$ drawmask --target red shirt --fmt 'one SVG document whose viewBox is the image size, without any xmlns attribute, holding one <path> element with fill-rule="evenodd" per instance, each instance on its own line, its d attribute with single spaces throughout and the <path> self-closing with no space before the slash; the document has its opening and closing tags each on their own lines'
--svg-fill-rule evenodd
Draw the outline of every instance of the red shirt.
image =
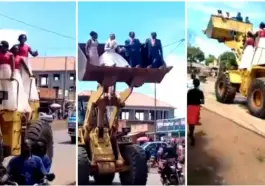
<svg viewBox="0 0 265 186">
<path fill-rule="evenodd" d="M 24 57 L 28 57 L 28 54 L 30 50 L 30 47 L 26 44 L 22 45 L 18 45 L 19 48 L 18 55 Z"/>
<path fill-rule="evenodd" d="M 258 36 L 261 38 L 265 37 L 265 30 L 261 29 L 258 31 Z"/>
<path fill-rule="evenodd" d="M 9 52 L 5 52 L 7 53 L 0 53 L 0 65 L 5 64 L 7 64 L 11 65 L 12 61 L 10 58 L 13 54 Z"/>
<path fill-rule="evenodd" d="M 247 38 L 246 42 L 247 46 L 254 46 L 254 42 L 255 43 L 253 38 Z"/>
<path fill-rule="evenodd" d="M 20 69 L 21 63 L 21 62 L 23 59 L 21 56 L 17 55 L 15 57 L 15 69 Z"/>
</svg>

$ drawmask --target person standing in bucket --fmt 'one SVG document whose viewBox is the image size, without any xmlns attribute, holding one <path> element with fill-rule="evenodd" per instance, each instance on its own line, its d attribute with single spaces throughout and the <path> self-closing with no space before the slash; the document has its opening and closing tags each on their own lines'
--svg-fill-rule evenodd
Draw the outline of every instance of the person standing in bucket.
<svg viewBox="0 0 265 186">
<path fill-rule="evenodd" d="M 194 136 L 195 126 L 198 125 L 200 114 L 200 108 L 201 104 L 204 104 L 204 93 L 199 89 L 200 83 L 199 79 L 195 78 L 193 81 L 194 88 L 189 90 L 187 94 L 187 121 L 189 128 L 189 137 L 191 141 L 191 146 L 194 146 L 195 144 L 195 138 Z"/>
<path fill-rule="evenodd" d="M 125 41 L 125 44 L 126 52 L 129 58 L 129 63 L 131 67 L 140 67 L 141 65 L 141 44 L 139 40 L 135 38 L 135 33 L 133 32 L 129 32 L 129 36 L 130 38 Z"/>
</svg>

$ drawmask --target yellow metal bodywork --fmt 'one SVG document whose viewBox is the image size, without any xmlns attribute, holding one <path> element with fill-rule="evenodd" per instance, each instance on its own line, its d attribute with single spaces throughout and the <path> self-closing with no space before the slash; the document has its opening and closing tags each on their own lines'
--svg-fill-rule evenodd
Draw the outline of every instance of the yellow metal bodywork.
<svg viewBox="0 0 265 186">
<path fill-rule="evenodd" d="M 84 122 L 83 127 L 78 129 L 78 141 L 79 145 L 89 145 L 91 152 L 91 165 L 97 168 L 99 174 L 113 173 L 119 170 L 124 170 L 125 168 L 124 161 L 120 153 L 118 144 L 116 148 L 118 151 L 118 157 L 116 161 L 112 147 L 111 138 L 112 134 L 118 130 L 117 120 L 117 116 L 121 107 L 125 104 L 125 102 L 132 92 L 132 88 L 128 88 L 123 92 L 121 92 L 118 97 L 115 92 L 109 93 L 110 87 L 106 88 L 99 86 L 97 91 L 91 93 L 87 106 L 86 114 Z M 104 125 L 104 120 L 107 106 L 111 106 L 113 107 L 111 115 L 108 124 L 108 126 Z M 104 128 L 102 137 L 100 137 L 99 132 L 102 127 Z M 95 121 L 95 116 L 97 118 Z M 86 142 L 89 141 L 89 144 Z"/>
<path fill-rule="evenodd" d="M 30 117 L 32 121 L 37 121 L 39 118 L 39 114 L 38 110 L 40 106 L 40 102 L 38 101 L 30 101 L 29 104 L 30 102 L 31 112 Z"/>
<path fill-rule="evenodd" d="M 223 42 L 226 46 L 234 50 L 235 53 L 237 58 L 238 64 L 240 63 L 244 45 L 243 41 L 248 31 L 252 31 L 254 25 L 246 23 L 220 17 L 221 16 L 212 15 L 205 31 L 205 34 L 210 38 L 218 40 L 219 42 Z"/>
<path fill-rule="evenodd" d="M 4 111 L 0 113 L 1 128 L 1 132 L 3 140 L 3 144 L 6 148 L 7 146 L 8 152 L 5 152 L 6 155 L 11 155 L 16 156 L 14 155 L 19 155 L 21 150 L 21 113 L 12 111 Z"/>
<path fill-rule="evenodd" d="M 212 15 L 205 31 L 205 34 L 210 38 L 215 39 L 223 43 L 228 47 L 233 50 L 235 54 L 237 59 L 237 63 L 240 64 L 243 52 L 244 44 L 244 40 L 248 31 L 253 31 L 253 25 L 246 23 L 220 17 L 221 16 Z M 252 69 L 246 69 L 230 70 L 226 72 L 229 76 L 230 82 L 235 85 L 239 85 L 239 91 L 241 95 L 247 97 L 250 85 L 254 79 L 261 77 L 265 77 L 265 66 L 252 66 Z"/>
<path fill-rule="evenodd" d="M 2 137 L 4 146 L 6 151 L 4 152 L 5 156 L 11 156 L 9 155 L 15 156 L 20 154 L 21 150 L 21 145 L 22 121 L 22 117 L 23 113 L 15 111 L 11 111 L 3 110 L 4 111 L 0 111 L 0 130 L 1 128 L 0 134 L 0 138 Z M 27 120 L 36 121 L 39 119 L 39 115 L 38 110 L 40 106 L 40 105 L 39 101 L 30 101 L 29 103 L 32 111 L 28 116 Z"/>
</svg>

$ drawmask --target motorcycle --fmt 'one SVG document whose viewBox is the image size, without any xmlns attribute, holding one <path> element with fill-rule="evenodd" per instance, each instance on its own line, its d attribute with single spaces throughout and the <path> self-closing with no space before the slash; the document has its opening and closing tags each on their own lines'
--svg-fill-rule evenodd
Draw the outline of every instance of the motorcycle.
<svg viewBox="0 0 265 186">
<path fill-rule="evenodd" d="M 185 179 L 183 171 L 183 167 L 181 163 L 178 162 L 175 158 L 171 158 L 171 159 L 164 160 L 160 160 L 159 165 L 159 171 L 162 185 L 185 185 Z"/>
<path fill-rule="evenodd" d="M 52 173 L 48 174 L 39 182 L 41 183 L 37 183 L 32 186 L 45 186 L 43 185 L 47 186 L 51 184 L 48 183 L 52 181 L 55 179 L 55 175 Z M 4 179 L 3 177 L 2 180 L 3 185 L 7 185 L 18 186 L 19 184 L 10 177 L 6 175 Z"/>
</svg>

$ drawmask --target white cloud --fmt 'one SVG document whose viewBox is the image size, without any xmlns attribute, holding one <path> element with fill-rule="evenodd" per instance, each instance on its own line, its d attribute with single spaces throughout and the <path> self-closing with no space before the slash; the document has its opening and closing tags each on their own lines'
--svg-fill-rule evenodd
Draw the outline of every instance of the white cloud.
<svg viewBox="0 0 265 186">
<path fill-rule="evenodd" d="M 177 116 L 181 117 L 185 117 L 186 115 L 186 101 L 187 89 L 186 91 L 187 84 L 186 86 L 187 76 L 186 69 L 187 69 L 185 57 L 178 56 L 174 55 L 169 55 L 166 59 L 167 65 L 169 66 L 173 66 L 173 69 L 164 77 L 163 81 L 159 84 L 157 84 L 157 99 L 161 100 L 174 106 L 177 108 L 175 114 Z M 154 86 L 150 85 L 152 90 L 154 90 Z"/>
<path fill-rule="evenodd" d="M 204 38 L 196 36 L 194 43 L 195 46 L 200 47 L 200 48 L 205 54 L 207 57 L 210 53 L 211 54 L 217 57 L 224 52 L 228 51 L 232 51 L 222 43 L 217 42 L 219 41 L 209 39 L 209 38 L 204 39 Z"/>
<path fill-rule="evenodd" d="M 26 32 L 22 30 L 10 29 L 0 29 L 0 41 L 4 40 L 8 42 L 10 47 L 12 47 L 14 45 L 18 43 L 18 36 L 21 34 L 26 34 Z"/>
</svg>

